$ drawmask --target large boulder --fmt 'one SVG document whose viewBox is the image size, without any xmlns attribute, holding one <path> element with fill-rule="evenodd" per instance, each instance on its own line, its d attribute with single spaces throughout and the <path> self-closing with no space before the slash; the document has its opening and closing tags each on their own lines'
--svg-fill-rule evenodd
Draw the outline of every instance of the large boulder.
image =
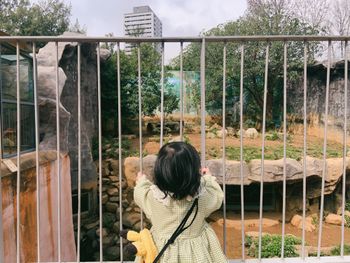
<svg viewBox="0 0 350 263">
<path fill-rule="evenodd" d="M 283 169 L 283 158 L 278 160 L 264 160 L 264 169 L 263 182 L 278 182 L 283 181 L 284 176 Z M 296 180 L 300 180 L 303 178 L 302 167 L 300 163 L 296 160 L 287 158 L 286 161 L 286 180 L 291 181 Z M 260 182 L 261 180 L 261 167 L 262 161 L 259 159 L 254 159 L 249 163 L 250 171 L 250 175 L 249 179 L 253 181 Z"/>
<path fill-rule="evenodd" d="M 259 134 L 257 130 L 254 128 L 248 128 L 245 132 L 243 136 L 247 138 L 253 139 L 258 138 Z"/>
<path fill-rule="evenodd" d="M 226 173 L 225 180 L 226 184 L 235 185 L 240 185 L 241 183 L 241 163 L 238 161 L 226 160 Z M 221 159 L 214 159 L 212 160 L 208 160 L 206 163 L 212 175 L 216 177 L 219 184 L 222 184 L 224 179 L 223 174 L 223 160 Z M 250 178 L 249 180 L 250 172 L 248 166 L 244 161 L 243 164 L 243 184 L 248 186 L 251 182 Z"/>
<path fill-rule="evenodd" d="M 341 215 L 333 214 L 328 214 L 325 219 L 325 222 L 329 224 L 337 225 L 341 225 L 342 223 L 342 217 Z"/>
<path fill-rule="evenodd" d="M 128 186 L 132 188 L 136 185 L 135 184 L 137 174 L 140 170 L 140 159 L 137 157 L 126 157 L 124 161 L 124 171 Z M 141 159 L 143 160 L 142 161 L 143 169 L 143 173 L 147 175 L 148 179 L 152 180 L 153 182 L 154 172 L 154 166 L 157 156 L 155 155 L 148 155 Z"/>
</svg>

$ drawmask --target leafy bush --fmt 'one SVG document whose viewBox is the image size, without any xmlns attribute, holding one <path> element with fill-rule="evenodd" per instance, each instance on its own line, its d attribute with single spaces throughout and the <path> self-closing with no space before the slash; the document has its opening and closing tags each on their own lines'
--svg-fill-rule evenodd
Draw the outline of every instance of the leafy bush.
<svg viewBox="0 0 350 263">
<path fill-rule="evenodd" d="M 280 139 L 278 134 L 275 130 L 274 132 L 270 134 L 266 134 L 265 139 L 266 137 L 266 140 L 272 141 L 276 141 Z"/>
<path fill-rule="evenodd" d="M 350 201 L 347 201 L 345 205 L 345 210 L 350 211 Z"/>
<path fill-rule="evenodd" d="M 339 256 L 341 254 L 341 250 L 340 245 L 336 247 L 334 247 L 331 251 L 331 255 L 334 256 Z M 344 244 L 344 255 L 350 255 L 350 245 Z"/>
<path fill-rule="evenodd" d="M 344 216 L 345 218 L 345 227 L 346 227 L 350 228 L 350 216 L 346 215 Z"/>
<path fill-rule="evenodd" d="M 265 235 L 262 237 L 261 252 L 261 257 L 266 258 L 281 257 L 281 253 L 282 237 L 281 235 Z M 287 235 L 286 234 L 284 242 L 284 257 L 296 257 L 299 255 L 296 251 L 295 245 L 301 244 L 301 240 L 293 236 Z M 254 239 L 248 251 L 248 256 L 258 257 L 258 253 L 259 241 L 258 239 Z"/>
</svg>

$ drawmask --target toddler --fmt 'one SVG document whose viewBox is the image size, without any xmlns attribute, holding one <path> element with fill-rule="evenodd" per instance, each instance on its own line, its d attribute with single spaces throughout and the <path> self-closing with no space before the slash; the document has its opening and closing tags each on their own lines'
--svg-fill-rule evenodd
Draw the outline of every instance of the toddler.
<svg viewBox="0 0 350 263">
<path fill-rule="evenodd" d="M 186 214 L 197 198 L 196 203 L 197 207 L 187 220 L 186 226 L 190 226 L 185 231 L 181 233 L 169 247 L 168 246 L 158 262 L 171 263 L 220 263 L 227 262 L 215 233 L 205 220 L 212 212 L 220 208 L 223 200 L 223 192 L 217 182 L 215 177 L 211 176 L 208 169 L 203 169 L 200 172 L 200 158 L 198 153 L 194 147 L 189 144 L 182 142 L 172 142 L 163 146 L 160 150 L 154 168 L 154 183 L 148 180 L 145 175 L 139 173 L 134 191 L 134 198 L 136 203 L 142 208 L 144 213 L 152 221 L 152 226 L 151 232 L 159 253 L 176 229 L 183 220 Z M 137 257 L 136 262 L 140 262 Z"/>
</svg>

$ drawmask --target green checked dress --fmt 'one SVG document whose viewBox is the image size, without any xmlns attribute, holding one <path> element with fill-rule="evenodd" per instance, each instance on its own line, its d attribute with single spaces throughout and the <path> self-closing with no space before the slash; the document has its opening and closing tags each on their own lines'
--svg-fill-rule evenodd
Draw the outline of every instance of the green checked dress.
<svg viewBox="0 0 350 263">
<path fill-rule="evenodd" d="M 223 200 L 223 192 L 213 176 L 207 174 L 202 177 L 201 182 L 201 188 L 198 197 L 198 213 L 192 225 L 181 234 L 165 251 L 159 263 L 226 263 L 227 259 L 223 253 L 220 244 L 214 231 L 205 220 L 212 212 L 220 208 Z M 135 201 L 143 210 L 146 215 L 151 221 L 153 225 L 151 231 L 154 240 L 159 252 L 178 226 L 191 206 L 192 204 L 192 198 L 186 198 L 182 200 L 174 200 L 169 196 L 164 199 L 164 194 L 154 184 L 144 177 L 137 182 L 134 191 L 134 197 Z M 191 222 L 194 215 L 194 211 L 187 222 Z M 140 258 L 136 258 L 135 262 L 141 263 Z"/>
</svg>

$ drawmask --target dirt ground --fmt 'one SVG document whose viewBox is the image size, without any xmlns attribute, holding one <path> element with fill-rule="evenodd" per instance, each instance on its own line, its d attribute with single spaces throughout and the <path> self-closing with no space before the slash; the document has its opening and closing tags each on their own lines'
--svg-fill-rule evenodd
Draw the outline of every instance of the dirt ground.
<svg viewBox="0 0 350 263">
<path fill-rule="evenodd" d="M 143 139 L 143 144 L 144 150 L 149 154 L 156 154 L 159 150 L 159 141 L 150 141 L 149 137 L 145 136 Z M 216 138 L 210 139 L 206 138 L 206 149 L 214 148 L 218 149 L 221 156 L 222 142 L 222 138 Z M 307 145 L 319 146 L 321 151 L 323 146 L 323 138 L 315 135 L 307 135 Z M 243 138 L 243 147 L 261 147 L 262 140 L 260 137 L 255 139 Z M 289 142 L 289 145 L 302 149 L 303 147 L 303 135 L 295 134 L 297 135 L 293 135 L 293 139 Z M 189 134 L 185 136 L 187 136 L 191 144 L 198 149 L 200 149 L 201 143 L 201 139 L 199 134 Z M 328 139 L 327 143 L 327 147 L 338 150 L 342 153 L 342 144 L 338 141 L 342 138 L 336 138 L 338 140 Z M 240 138 L 235 138 L 230 137 L 226 139 L 226 146 L 235 147 L 240 147 Z M 265 147 L 274 147 L 283 146 L 283 141 L 278 140 L 274 141 L 265 140 Z M 139 145 L 138 139 L 134 139 L 132 146 L 136 149 L 138 149 Z"/>
<path fill-rule="evenodd" d="M 226 242 L 227 250 L 227 255 L 229 259 L 238 259 L 242 258 L 242 248 L 241 250 L 242 234 L 240 224 L 240 214 L 228 210 L 226 224 L 227 238 Z M 323 223 L 323 232 L 321 246 L 325 247 L 338 246 L 341 242 L 341 227 L 339 226 Z M 318 146 L 322 154 L 323 141 L 322 130 L 308 132 L 307 141 L 307 145 Z M 223 233 L 222 212 L 216 212 L 212 217 L 213 221 L 211 224 L 223 246 Z M 327 147 L 331 148 L 342 156 L 342 136 L 338 134 L 328 135 Z M 159 150 L 159 142 L 146 136 L 144 136 L 143 141 L 144 151 L 148 154 L 156 154 Z M 210 139 L 206 138 L 206 149 L 214 148 L 217 149 L 218 155 L 216 158 L 220 158 L 222 153 L 222 139 L 218 138 Z M 300 133 L 294 134 L 288 144 L 297 148 L 303 149 L 304 138 L 301 129 Z M 306 245 L 311 246 L 317 246 L 318 238 L 318 226 L 315 232 L 306 232 Z M 261 147 L 262 141 L 261 136 L 256 139 L 252 139 L 244 138 L 243 143 L 244 147 Z M 302 236 L 302 230 L 295 227 L 288 223 L 285 224 L 285 234 L 291 234 L 301 238 Z M 273 226 L 263 227 L 262 232 L 273 234 L 282 234 L 282 223 Z M 201 140 L 199 134 L 187 134 L 190 143 L 200 150 Z M 281 221 L 282 214 L 271 212 L 264 212 L 263 218 Z M 240 138 L 226 138 L 226 147 L 228 146 L 240 148 Z M 273 141 L 265 140 L 265 146 L 270 147 L 279 147 L 284 145 L 282 140 Z M 259 219 L 259 214 L 254 212 L 245 213 L 245 219 Z M 247 225 L 244 232 L 251 231 L 259 231 L 259 224 L 255 225 Z M 345 243 L 350 245 L 350 228 L 345 228 Z M 138 150 L 139 144 L 138 139 L 132 140 L 132 147 Z M 249 258 L 246 247 L 245 252 L 245 257 Z"/>
<path fill-rule="evenodd" d="M 241 244 L 242 240 L 241 223 L 241 215 L 233 212 L 228 212 L 227 214 L 226 227 L 226 234 L 227 238 L 226 242 L 227 252 L 228 259 L 238 259 L 242 257 L 242 248 Z M 341 241 L 341 226 L 331 225 L 324 222 L 323 225 L 321 247 L 328 247 L 340 245 Z M 217 212 L 211 217 L 217 221 L 210 223 L 216 233 L 223 247 L 223 227 L 222 220 L 216 220 L 222 217 L 222 212 Z M 318 226 L 315 232 L 306 232 L 306 245 L 311 246 L 317 246 L 318 238 Z M 302 236 L 302 230 L 295 227 L 288 223 L 285 226 L 285 234 L 291 234 L 301 238 Z M 278 225 L 267 227 L 263 227 L 262 232 L 281 235 L 282 231 L 282 225 L 280 222 Z M 267 212 L 263 213 L 263 218 L 266 219 L 281 220 L 282 215 L 278 213 Z M 245 219 L 254 219 L 259 221 L 259 214 L 257 213 L 250 212 L 245 214 Z M 259 225 L 245 225 L 245 232 L 252 231 L 259 231 Z M 350 245 L 350 228 L 345 228 L 345 243 Z M 245 250 L 245 258 L 250 258 L 247 254 L 247 247 Z"/>
</svg>

